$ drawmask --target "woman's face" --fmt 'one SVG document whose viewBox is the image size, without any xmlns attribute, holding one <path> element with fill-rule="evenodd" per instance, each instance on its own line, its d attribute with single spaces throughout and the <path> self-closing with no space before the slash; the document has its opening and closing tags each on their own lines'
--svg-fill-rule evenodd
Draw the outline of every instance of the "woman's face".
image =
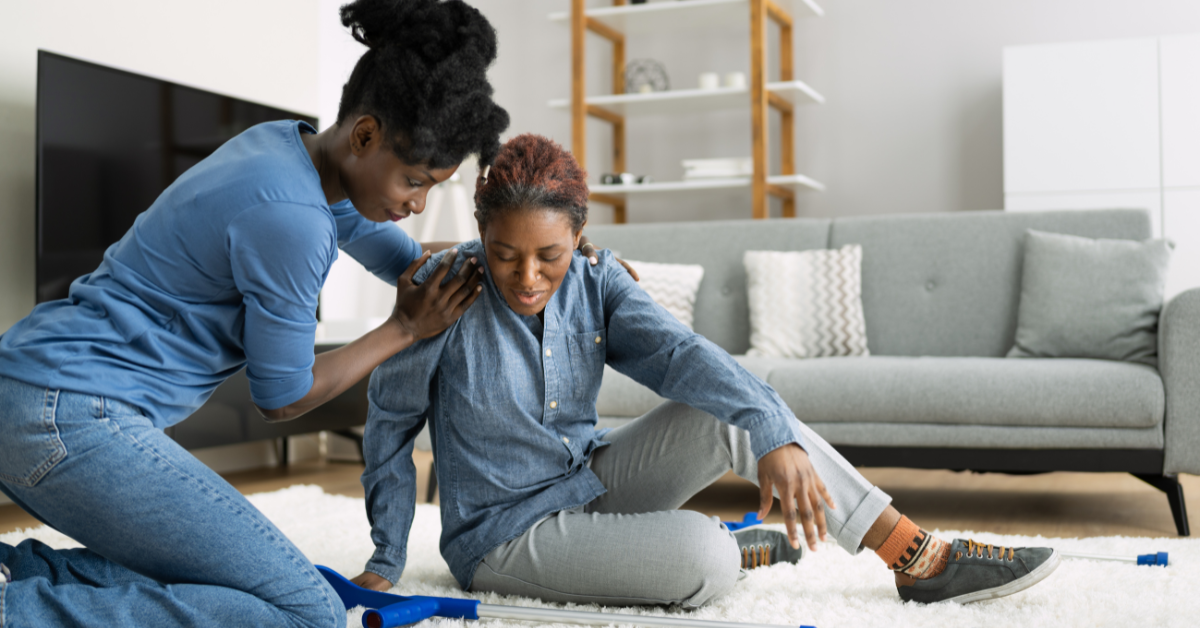
<svg viewBox="0 0 1200 628">
<path fill-rule="evenodd" d="M 346 194 L 360 214 L 374 222 L 398 221 L 412 214 L 420 214 L 425 208 L 426 197 L 431 187 L 448 179 L 454 174 L 458 166 L 441 169 L 431 169 L 426 166 L 407 164 L 396 155 L 391 142 L 386 140 L 373 116 L 363 116 L 354 122 L 349 135 L 350 153 L 342 163 L 340 171 L 341 184 Z"/>
<path fill-rule="evenodd" d="M 581 232 L 573 230 L 568 215 L 564 212 L 542 208 L 524 208 L 501 213 L 486 225 L 480 224 L 480 232 L 490 273 L 496 286 L 512 309 L 519 314 L 529 316 L 540 314 L 560 285 L 570 267 L 574 251 L 578 244 Z"/>
</svg>

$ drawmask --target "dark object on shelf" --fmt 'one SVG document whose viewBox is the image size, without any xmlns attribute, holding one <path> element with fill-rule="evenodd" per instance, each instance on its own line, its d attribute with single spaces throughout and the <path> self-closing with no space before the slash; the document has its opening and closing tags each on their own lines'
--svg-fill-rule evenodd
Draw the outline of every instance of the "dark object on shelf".
<svg viewBox="0 0 1200 628">
<path fill-rule="evenodd" d="M 626 93 L 645 93 L 666 91 L 670 89 L 669 78 L 663 64 L 652 59 L 635 59 L 626 63 L 624 72 Z"/>
<path fill-rule="evenodd" d="M 255 124 L 279 120 L 305 120 L 316 127 L 316 118 L 67 57 L 42 50 L 38 52 L 37 87 L 36 299 L 38 303 L 66 297 L 72 280 L 97 269 L 107 248 L 122 237 L 140 214 L 183 172 L 209 155 L 225 142 Z"/>
<path fill-rule="evenodd" d="M 637 5 L 638 4 L 645 4 L 647 0 L 631 0 L 631 4 Z"/>
<path fill-rule="evenodd" d="M 653 182 L 653 178 L 649 175 L 638 175 L 631 173 L 604 173 L 600 175 L 600 183 L 604 185 L 644 184 Z"/>
</svg>

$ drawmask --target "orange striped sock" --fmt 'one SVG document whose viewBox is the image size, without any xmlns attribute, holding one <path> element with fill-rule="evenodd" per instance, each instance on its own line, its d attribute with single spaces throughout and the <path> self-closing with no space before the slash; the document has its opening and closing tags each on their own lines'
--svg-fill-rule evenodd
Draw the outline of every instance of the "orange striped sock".
<svg viewBox="0 0 1200 628">
<path fill-rule="evenodd" d="M 885 541 L 875 553 L 893 570 L 904 573 L 918 579 L 931 578 L 939 574 L 945 569 L 949 555 L 950 545 L 920 528 L 907 517 L 903 516 Z"/>
</svg>

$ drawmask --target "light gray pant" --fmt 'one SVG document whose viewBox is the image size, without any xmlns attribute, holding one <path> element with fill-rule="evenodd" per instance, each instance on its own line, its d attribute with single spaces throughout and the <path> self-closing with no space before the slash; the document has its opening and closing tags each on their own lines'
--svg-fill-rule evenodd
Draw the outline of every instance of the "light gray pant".
<svg viewBox="0 0 1200 628">
<path fill-rule="evenodd" d="M 595 452 L 590 467 L 609 491 L 581 509 L 560 512 L 539 522 L 522 535 L 496 548 L 478 565 L 470 590 L 540 598 L 547 601 L 612 605 L 675 604 L 696 608 L 729 591 L 740 575 L 740 555 L 736 541 L 717 518 L 679 509 L 687 500 L 732 469 L 738 475 L 757 484 L 757 462 L 751 450 L 748 433 L 721 422 L 708 413 L 670 401 L 626 425 L 614 430 L 605 438 L 612 444 Z M 825 510 L 829 535 L 850 553 L 860 552 L 863 537 L 892 499 L 861 476 L 834 448 L 801 423 L 803 446 L 838 508 Z"/>
</svg>

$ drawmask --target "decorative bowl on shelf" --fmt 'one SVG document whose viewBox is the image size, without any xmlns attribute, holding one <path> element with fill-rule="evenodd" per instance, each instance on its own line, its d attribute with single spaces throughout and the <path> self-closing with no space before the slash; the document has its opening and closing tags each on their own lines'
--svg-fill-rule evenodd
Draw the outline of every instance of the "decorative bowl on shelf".
<svg viewBox="0 0 1200 628">
<path fill-rule="evenodd" d="M 670 81 L 663 64 L 653 59 L 635 59 L 626 63 L 624 71 L 626 93 L 645 93 L 666 91 L 670 89 Z"/>
</svg>

